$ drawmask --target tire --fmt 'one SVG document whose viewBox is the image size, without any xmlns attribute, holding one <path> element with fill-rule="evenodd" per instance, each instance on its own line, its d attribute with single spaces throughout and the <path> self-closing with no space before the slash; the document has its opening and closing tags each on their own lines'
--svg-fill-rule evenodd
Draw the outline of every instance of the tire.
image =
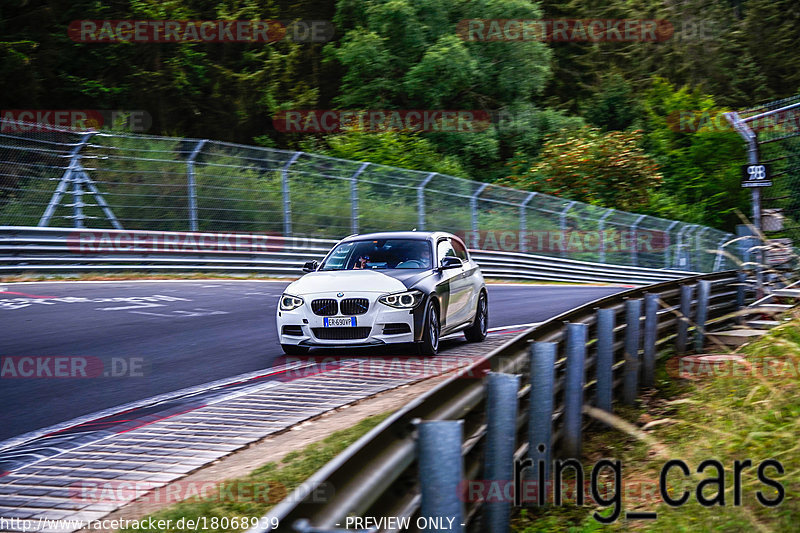
<svg viewBox="0 0 800 533">
<path fill-rule="evenodd" d="M 481 292 L 477 302 L 474 323 L 464 330 L 464 334 L 468 342 L 481 342 L 486 338 L 488 329 L 488 304 L 487 297 L 485 292 Z"/>
<path fill-rule="evenodd" d="M 418 348 L 420 355 L 430 356 L 437 355 L 439 347 L 439 339 L 441 331 L 441 325 L 439 319 L 439 314 L 436 305 L 431 299 L 427 305 L 423 333 L 421 342 Z"/>
<path fill-rule="evenodd" d="M 286 344 L 281 344 L 281 347 L 285 354 L 290 355 L 303 355 L 308 353 L 309 349 L 308 347 L 298 345 Z"/>
</svg>

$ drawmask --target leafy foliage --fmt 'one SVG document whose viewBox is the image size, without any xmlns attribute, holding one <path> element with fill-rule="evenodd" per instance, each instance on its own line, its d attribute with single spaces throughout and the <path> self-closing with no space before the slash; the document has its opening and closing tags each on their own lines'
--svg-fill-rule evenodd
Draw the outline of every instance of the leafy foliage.
<svg viewBox="0 0 800 533">
<path fill-rule="evenodd" d="M 511 163 L 512 174 L 501 182 L 512 187 L 541 192 L 598 205 L 613 206 L 628 210 L 636 210 L 647 206 L 650 190 L 657 187 L 662 178 L 657 164 L 640 146 L 643 137 L 640 131 L 604 133 L 596 128 L 586 127 L 576 132 L 555 136 L 545 143 L 538 161 L 530 166 L 525 158 L 518 159 Z"/>
</svg>

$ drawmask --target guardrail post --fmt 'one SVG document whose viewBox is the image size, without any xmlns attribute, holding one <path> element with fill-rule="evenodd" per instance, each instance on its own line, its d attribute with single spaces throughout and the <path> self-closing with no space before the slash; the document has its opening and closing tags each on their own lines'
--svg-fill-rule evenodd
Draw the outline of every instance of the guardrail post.
<svg viewBox="0 0 800 533">
<path fill-rule="evenodd" d="M 626 318 L 625 341 L 625 357 L 623 391 L 623 400 L 626 404 L 631 405 L 635 403 L 639 387 L 639 376 L 640 358 L 639 354 L 640 338 L 641 299 L 632 299 L 625 302 Z"/>
<path fill-rule="evenodd" d="M 283 232 L 285 237 L 290 237 L 292 233 L 291 211 L 290 190 L 288 171 L 289 168 L 304 152 L 296 152 L 284 166 L 281 171 L 283 206 Z"/>
<path fill-rule="evenodd" d="M 501 488 L 513 479 L 514 467 L 513 463 L 516 440 L 516 429 L 518 402 L 519 376 L 500 373 L 489 373 L 487 387 L 487 423 L 485 469 L 485 480 L 490 483 L 496 480 Z M 501 501 L 486 502 L 486 522 L 491 532 L 499 533 L 508 531 L 510 526 L 511 506 L 512 502 L 501 499 Z"/>
<path fill-rule="evenodd" d="M 694 285 L 681 285 L 680 290 L 680 303 L 679 308 L 680 316 L 678 320 L 677 327 L 676 345 L 675 348 L 678 355 L 685 354 L 688 340 L 688 331 L 692 316 L 691 312 L 694 289 Z"/>
<path fill-rule="evenodd" d="M 588 325 L 579 323 L 569 323 L 567 327 L 567 354 L 564 397 L 564 456 L 579 459 L 581 454 L 582 428 L 582 414 L 584 394 L 586 347 Z"/>
<path fill-rule="evenodd" d="M 440 519 L 445 524 L 450 524 L 449 519 L 453 519 L 451 532 L 464 531 L 463 506 L 460 490 L 463 477 L 462 437 L 463 431 L 463 421 L 443 420 L 445 421 L 424 421 L 419 424 L 418 458 L 421 493 L 420 516 L 429 519 Z M 436 526 L 422 531 L 437 531 Z"/>
<path fill-rule="evenodd" d="M 530 365 L 530 374 L 531 388 L 529 397 L 528 442 L 528 456 L 532 461 L 531 474 L 537 488 L 538 501 L 547 501 L 547 482 L 550 478 L 552 438 L 552 426 L 554 410 L 554 398 L 555 364 L 557 344 L 553 342 L 534 342 L 531 348 Z M 539 465 L 544 466 L 540 471 Z"/>
<path fill-rule="evenodd" d="M 470 198 L 471 222 L 473 234 L 473 242 L 472 247 L 477 249 L 479 246 L 479 226 L 477 202 L 480 195 L 488 186 L 488 183 L 482 184 Z"/>
<path fill-rule="evenodd" d="M 198 231 L 197 203 L 196 184 L 194 166 L 196 157 L 204 145 L 208 141 L 204 139 L 199 141 L 188 158 L 187 161 L 187 178 L 188 200 L 189 213 L 190 231 Z"/>
<path fill-rule="evenodd" d="M 696 325 L 694 341 L 694 345 L 695 351 L 699 353 L 703 351 L 705 339 L 705 328 L 707 317 L 710 294 L 711 282 L 707 280 L 701 280 L 699 283 L 696 318 Z"/>
<path fill-rule="evenodd" d="M 539 192 L 531 192 L 520 205 L 519 210 L 519 236 L 518 240 L 520 248 L 520 252 L 527 252 L 526 243 L 527 221 L 526 212 L 527 206 L 530 202 Z"/>
<path fill-rule="evenodd" d="M 655 293 L 647 293 L 645 296 L 645 319 L 643 345 L 643 364 L 642 383 L 644 387 L 650 388 L 654 386 L 656 347 L 658 321 L 659 295 Z"/>
<path fill-rule="evenodd" d="M 358 176 L 370 165 L 369 161 L 362 164 L 350 178 L 351 184 L 351 233 L 356 234 L 359 230 L 359 225 L 358 221 L 359 217 L 358 190 Z"/>
<path fill-rule="evenodd" d="M 597 313 L 597 331 L 598 339 L 597 344 L 596 367 L 597 384 L 596 389 L 596 403 L 598 408 L 610 413 L 612 412 L 613 380 L 614 329 L 615 325 L 616 311 L 612 309 L 599 309 Z"/>
<path fill-rule="evenodd" d="M 435 172 L 430 172 L 417 188 L 418 219 L 418 229 L 424 232 L 426 224 L 425 203 L 425 193 L 424 195 L 425 186 L 438 174 Z"/>
</svg>

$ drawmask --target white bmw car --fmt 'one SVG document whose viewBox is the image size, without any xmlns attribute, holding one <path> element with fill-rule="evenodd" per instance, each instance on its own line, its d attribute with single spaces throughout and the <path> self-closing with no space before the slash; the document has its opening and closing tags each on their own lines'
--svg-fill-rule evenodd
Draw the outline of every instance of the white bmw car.
<svg viewBox="0 0 800 533">
<path fill-rule="evenodd" d="M 308 273 L 288 286 L 280 299 L 277 314 L 277 327 L 280 343 L 285 353 L 296 355 L 305 353 L 312 347 L 339 347 L 381 345 L 399 343 L 416 343 L 421 354 L 432 355 L 438 353 L 440 337 L 462 330 L 469 341 L 482 341 L 486 336 L 488 324 L 488 299 L 484 281 L 479 267 L 470 257 L 464 243 L 457 237 L 445 232 L 413 232 L 376 233 L 350 236 L 337 243 L 320 264 L 315 261 L 305 263 L 304 270 Z"/>
</svg>

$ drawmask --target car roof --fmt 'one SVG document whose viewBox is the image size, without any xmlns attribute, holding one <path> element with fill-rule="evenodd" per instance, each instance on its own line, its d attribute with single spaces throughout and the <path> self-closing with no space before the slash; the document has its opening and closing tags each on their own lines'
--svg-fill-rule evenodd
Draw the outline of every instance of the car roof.
<svg viewBox="0 0 800 533">
<path fill-rule="evenodd" d="M 373 239 L 377 240 L 382 239 L 404 239 L 427 240 L 433 240 L 439 237 L 455 237 L 454 235 L 443 232 L 417 231 L 397 231 L 393 232 L 381 232 L 362 234 L 357 234 L 351 235 L 342 240 L 342 242 L 356 240 L 368 240 Z"/>
</svg>

